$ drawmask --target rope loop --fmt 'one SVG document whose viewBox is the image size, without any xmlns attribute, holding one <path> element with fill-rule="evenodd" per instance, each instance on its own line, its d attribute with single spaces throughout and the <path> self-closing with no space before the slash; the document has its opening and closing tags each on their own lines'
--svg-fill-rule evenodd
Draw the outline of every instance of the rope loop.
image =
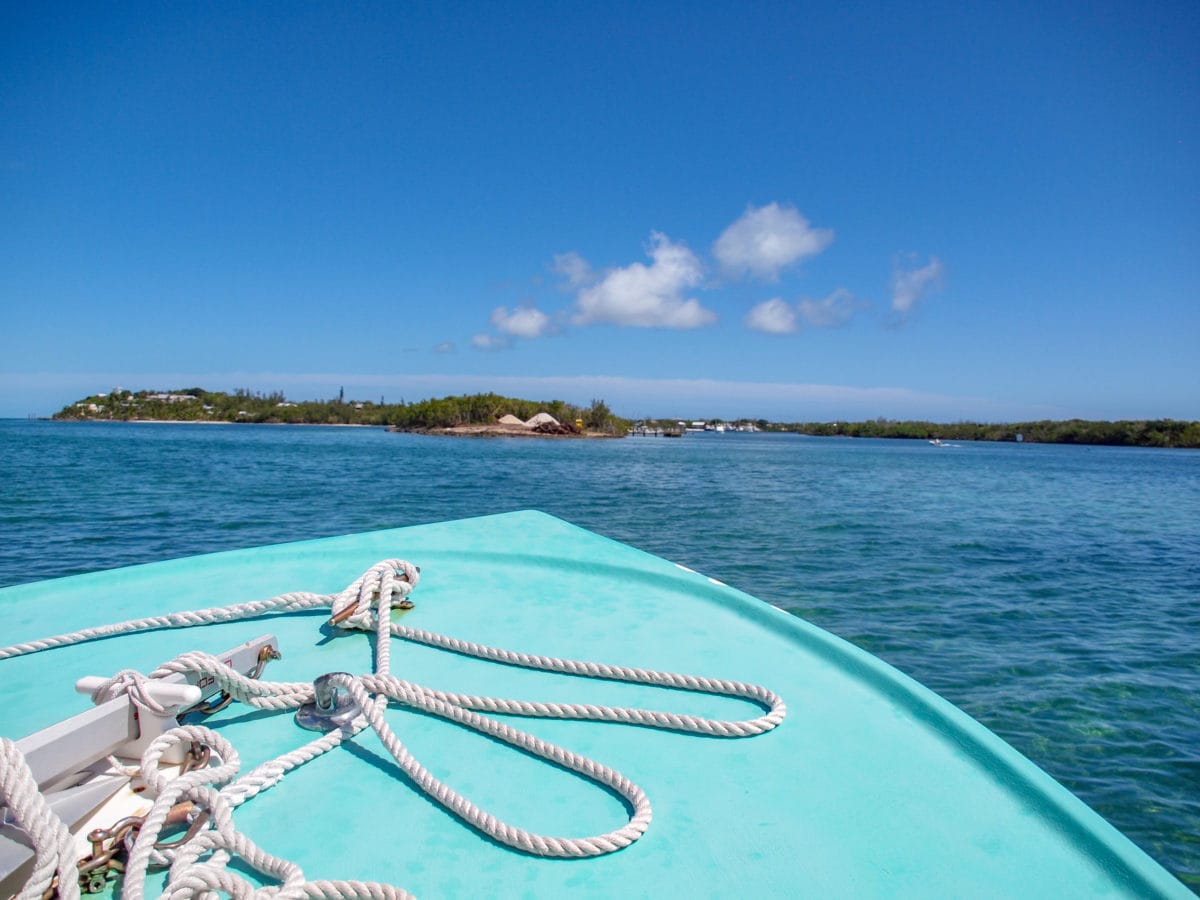
<svg viewBox="0 0 1200 900">
<path fill-rule="evenodd" d="M 141 759 L 141 776 L 148 788 L 156 794 L 162 794 L 173 784 L 179 783 L 186 787 L 207 784 L 217 787 L 225 786 L 236 775 L 240 767 L 240 757 L 235 747 L 219 733 L 205 727 L 193 725 L 171 729 L 154 740 L 146 747 Z M 207 745 L 212 755 L 220 760 L 220 764 L 207 766 L 193 769 L 183 775 L 173 776 L 161 769 L 160 764 L 162 757 L 175 747 L 189 747 L 194 744 Z"/>
<path fill-rule="evenodd" d="M 360 630 L 374 630 L 374 618 L 372 614 L 380 598 L 386 597 L 390 607 L 397 608 L 406 600 L 418 583 L 420 575 L 418 567 L 405 560 L 393 559 L 377 563 L 334 598 L 331 604 L 331 615 L 343 628 L 356 628 Z M 347 615 L 349 607 L 353 607 L 354 612 Z"/>
<path fill-rule="evenodd" d="M 57 882 L 58 896 L 63 900 L 79 900 L 80 895 L 73 840 L 66 826 L 50 807 L 45 797 L 39 792 L 37 783 L 23 755 L 13 741 L 0 737 L 0 799 L 7 808 L 9 817 L 29 835 L 35 852 L 34 867 L 21 892 L 16 895 L 17 900 L 39 900 Z"/>
<path fill-rule="evenodd" d="M 241 775 L 238 750 L 216 731 L 195 724 L 173 728 L 152 741 L 141 756 L 141 775 L 156 798 L 130 849 L 123 889 L 123 900 L 142 900 L 149 866 L 171 866 L 164 897 L 168 900 L 210 900 L 218 893 L 236 900 L 408 900 L 410 895 L 392 885 L 354 881 L 307 881 L 299 865 L 267 853 L 234 826 L 233 809 L 279 782 L 290 772 L 371 728 L 411 783 L 470 827 L 517 851 L 543 857 L 584 858 L 616 852 L 638 840 L 651 824 L 652 809 L 645 791 L 618 771 L 484 714 L 611 722 L 726 738 L 743 738 L 764 733 L 781 724 L 787 712 L 781 697 L 759 685 L 509 651 L 391 623 L 390 609 L 405 606 L 420 577 L 420 569 L 403 559 L 379 562 L 337 594 L 289 593 L 267 600 L 149 618 L 102 626 L 0 649 L 0 659 L 104 637 L 167 627 L 185 627 L 329 607 L 337 625 L 375 632 L 373 674 L 330 674 L 325 679 L 351 695 L 361 712 L 355 719 Z M 383 716 L 390 702 L 452 721 L 569 770 L 622 796 L 631 811 L 626 824 L 604 834 L 573 839 L 538 835 L 497 819 L 433 776 L 410 754 Z M 390 648 L 393 637 L 483 660 L 535 670 L 739 698 L 759 705 L 765 712 L 755 718 L 733 722 L 644 709 L 515 700 L 450 693 L 405 681 L 390 674 Z M 37 867 L 19 900 L 38 900 L 58 872 L 61 896 L 68 900 L 79 898 L 70 835 L 45 802 L 14 744 L 0 740 L 0 793 L 37 848 Z M 210 654 L 192 650 L 162 664 L 148 676 L 122 669 L 92 693 L 97 704 L 126 693 L 137 704 L 161 714 L 166 710 L 145 688 L 148 680 L 178 673 L 207 677 L 236 699 L 265 710 L 292 710 L 315 700 L 313 683 L 267 682 L 245 676 Z M 160 766 L 164 755 L 182 745 L 205 745 L 212 751 L 209 764 L 173 776 Z M 155 846 L 173 808 L 184 800 L 192 803 L 190 839 L 164 848 Z M 228 866 L 235 857 L 271 884 L 256 886 Z"/>
</svg>

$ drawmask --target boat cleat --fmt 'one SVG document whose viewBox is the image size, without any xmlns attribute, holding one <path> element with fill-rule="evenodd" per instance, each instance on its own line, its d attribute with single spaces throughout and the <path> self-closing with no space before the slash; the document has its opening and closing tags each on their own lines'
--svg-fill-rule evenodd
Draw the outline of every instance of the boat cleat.
<svg viewBox="0 0 1200 900">
<path fill-rule="evenodd" d="M 129 714 L 138 724 L 130 730 L 133 736 L 114 750 L 118 756 L 140 759 L 149 744 L 166 732 L 178 726 L 178 716 L 183 708 L 194 705 L 200 701 L 203 695 L 202 689 L 196 685 L 166 681 L 159 679 L 145 679 L 140 682 L 140 689 L 152 703 L 148 704 L 135 704 L 127 701 Z M 75 688 L 78 693 L 92 694 L 113 680 L 99 676 L 87 676 L 77 680 Z M 164 754 L 163 760 L 168 763 L 180 763 L 183 758 L 183 749 Z"/>
</svg>

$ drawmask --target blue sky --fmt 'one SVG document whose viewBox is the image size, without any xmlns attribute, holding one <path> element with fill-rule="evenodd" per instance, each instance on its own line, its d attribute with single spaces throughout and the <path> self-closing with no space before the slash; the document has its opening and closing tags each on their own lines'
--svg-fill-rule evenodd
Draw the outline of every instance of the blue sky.
<svg viewBox="0 0 1200 900">
<path fill-rule="evenodd" d="M 1200 5 L 1183 2 L 1043 4 L 302 4 L 6 4 L 0 30 L 0 416 L 44 415 L 81 396 L 115 387 L 283 390 L 296 400 L 337 395 L 392 401 L 482 390 L 587 403 L 600 396 L 622 415 L 746 416 L 793 420 L 893 417 L 994 421 L 1049 417 L 1200 419 Z"/>
</svg>

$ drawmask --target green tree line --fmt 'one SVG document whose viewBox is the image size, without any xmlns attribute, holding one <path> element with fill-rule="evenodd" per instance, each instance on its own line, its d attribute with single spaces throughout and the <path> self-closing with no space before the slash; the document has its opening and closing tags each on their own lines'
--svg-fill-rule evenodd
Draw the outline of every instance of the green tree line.
<svg viewBox="0 0 1200 900">
<path fill-rule="evenodd" d="M 116 391 L 91 396 L 66 406 L 54 415 L 55 419 L 131 420 L 136 419 L 265 423 L 378 425 L 414 430 L 492 423 L 507 413 L 526 421 L 541 410 L 570 425 L 581 419 L 588 431 L 619 435 L 627 434 L 631 422 L 615 415 L 603 400 L 595 400 L 586 408 L 559 400 L 533 401 L 487 393 L 433 398 L 411 403 L 387 403 L 343 398 L 290 402 L 282 392 L 263 393 L 240 389 L 232 393 L 208 391 L 195 387 L 169 391 Z M 762 430 L 829 436 L 990 441 L 1023 441 L 1028 442 L 1126 446 L 1200 448 L 1200 422 L 1168 419 L 1111 421 L 1051 420 L 1002 424 L 962 422 L 947 423 L 879 418 L 860 422 L 820 422 L 770 423 L 763 419 L 752 420 Z"/>
<path fill-rule="evenodd" d="M 966 441 L 1018 441 L 1042 443 L 1189 448 L 1200 448 L 1200 422 L 1168 419 L 1144 420 L 1094 421 L 1076 419 L 1056 421 L 1050 420 L 1004 424 L 985 424 L 964 422 L 947 424 L 924 421 L 896 421 L 885 418 L 862 422 L 774 424 L 769 429 L 811 435 L 889 438 L 934 439 Z"/>
<path fill-rule="evenodd" d="M 613 414 L 604 400 L 593 400 L 589 407 L 580 407 L 561 400 L 537 401 L 506 397 L 493 393 L 465 395 L 390 404 L 344 398 L 290 402 L 281 392 L 259 393 L 238 389 L 232 393 L 207 391 L 201 388 L 188 388 L 169 391 L 121 391 L 94 395 L 67 405 L 52 417 L 61 420 L 156 420 L 307 424 L 344 424 L 390 426 L 403 430 L 412 430 L 493 423 L 508 413 L 525 421 L 543 410 L 567 425 L 582 419 L 585 430 L 623 436 L 628 430 L 629 422 Z"/>
</svg>

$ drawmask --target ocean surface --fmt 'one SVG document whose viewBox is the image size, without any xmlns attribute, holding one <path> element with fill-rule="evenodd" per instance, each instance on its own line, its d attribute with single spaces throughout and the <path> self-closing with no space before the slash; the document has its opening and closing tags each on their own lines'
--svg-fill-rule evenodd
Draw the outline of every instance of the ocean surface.
<svg viewBox="0 0 1200 900">
<path fill-rule="evenodd" d="M 690 434 L 682 439 L 591 440 L 459 439 L 392 434 L 373 428 L 80 423 L 0 420 L 0 586 L 218 550 L 523 509 L 540 509 L 716 577 L 858 644 L 951 700 L 1044 768 L 1200 893 L 1200 451 L 977 443 L 937 448 L 923 441 L 856 440 L 761 434 Z"/>
</svg>

